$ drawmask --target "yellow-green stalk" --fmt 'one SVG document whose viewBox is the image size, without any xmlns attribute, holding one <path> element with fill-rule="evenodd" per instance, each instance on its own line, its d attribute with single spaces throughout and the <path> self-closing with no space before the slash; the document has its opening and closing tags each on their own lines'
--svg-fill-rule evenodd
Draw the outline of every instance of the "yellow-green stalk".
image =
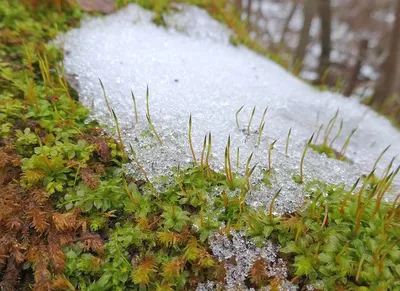
<svg viewBox="0 0 400 291">
<path fill-rule="evenodd" d="M 236 116 L 236 124 L 239 129 L 239 125 L 238 116 L 240 112 L 243 108 L 245 105 L 242 105 L 236 113 L 235 118 Z"/>
<path fill-rule="evenodd" d="M 139 162 L 137 158 L 137 157 L 136 153 L 131 144 L 129 145 L 130 147 L 131 153 L 135 162 L 139 169 L 142 173 L 144 176 L 146 181 L 150 186 L 152 192 L 155 197 L 161 202 L 162 202 L 161 198 L 160 197 L 156 191 L 154 187 L 150 181 L 148 177 L 147 173 Z"/>
<path fill-rule="evenodd" d="M 208 144 L 206 158 L 206 164 L 208 176 L 210 179 L 212 175 L 211 169 L 209 163 L 209 158 L 211 154 L 212 137 L 211 132 L 209 132 L 208 139 Z"/>
<path fill-rule="evenodd" d="M 271 163 L 271 155 L 272 151 L 274 148 L 274 146 L 277 140 L 274 140 L 269 147 L 268 152 L 268 169 L 267 174 L 270 175 L 272 170 Z"/>
<path fill-rule="evenodd" d="M 112 112 L 116 125 L 116 126 L 118 137 L 121 147 L 122 152 L 123 154 L 123 158 L 126 159 L 127 159 L 127 157 L 125 149 L 122 138 L 119 125 L 118 119 L 113 109 L 112 108 Z"/>
<path fill-rule="evenodd" d="M 56 95 L 56 93 L 55 89 L 53 85 L 53 83 L 50 76 L 50 68 L 48 60 L 46 54 L 43 55 L 44 64 L 46 69 L 45 72 L 46 72 L 48 81 L 53 93 L 53 95 Z"/>
<path fill-rule="evenodd" d="M 329 122 L 325 131 L 324 139 L 323 141 L 323 145 L 326 146 L 327 144 L 328 138 L 332 130 L 337 118 L 339 111 L 339 109 L 338 109 L 335 114 Z"/>
<path fill-rule="evenodd" d="M 374 217 L 378 211 L 379 211 L 382 199 L 384 195 L 388 189 L 392 184 L 394 179 L 397 175 L 400 169 L 400 165 L 392 174 L 387 177 L 389 178 L 388 181 L 386 183 L 384 188 L 383 189 L 378 195 L 376 199 L 376 206 L 374 212 L 371 217 Z"/>
<path fill-rule="evenodd" d="M 313 139 L 314 135 L 315 134 L 313 134 L 307 143 L 303 152 L 300 163 L 300 172 L 299 181 L 298 181 L 301 185 L 303 182 L 303 168 L 304 160 L 307 150 L 309 147 Z"/>
<path fill-rule="evenodd" d="M 383 156 L 391 146 L 392 145 L 388 145 L 382 152 L 378 157 L 373 166 L 374 169 L 375 167 L 376 169 L 377 165 Z"/>
<path fill-rule="evenodd" d="M 240 149 L 241 148 L 237 147 L 236 158 L 236 166 L 237 170 L 239 169 L 240 157 Z"/>
<path fill-rule="evenodd" d="M 363 253 L 361 257 L 360 262 L 359 262 L 356 275 L 355 280 L 356 284 L 358 282 L 359 278 L 362 268 L 363 263 L 365 259 L 365 253 Z"/>
<path fill-rule="evenodd" d="M 161 146 L 163 143 L 156 130 L 152 122 L 150 113 L 149 104 L 149 89 L 147 85 L 146 92 L 146 108 L 147 112 L 146 113 L 146 118 L 148 122 L 150 127 L 157 139 Z"/>
<path fill-rule="evenodd" d="M 112 114 L 112 110 L 110 104 L 109 104 L 105 89 L 103 84 L 100 78 L 98 78 L 102 89 L 105 101 L 108 109 L 110 113 L 111 114 Z"/>
<path fill-rule="evenodd" d="M 245 180 L 244 185 L 247 185 L 247 189 L 245 192 L 243 187 L 242 189 L 242 195 L 243 197 L 241 198 L 244 198 L 244 196 L 249 190 L 250 192 L 251 187 L 250 186 L 250 178 L 256 167 L 257 167 L 258 163 L 256 163 L 251 169 L 246 172 Z"/>
<path fill-rule="evenodd" d="M 340 214 L 343 216 L 344 214 L 344 208 L 348 200 L 351 196 L 353 192 L 357 186 L 360 180 L 360 178 L 358 178 L 350 190 L 342 201 L 341 204 Z"/>
<path fill-rule="evenodd" d="M 314 141 L 315 145 L 318 141 L 318 139 L 321 131 L 324 125 L 325 124 L 321 124 L 318 130 L 315 138 Z"/>
<path fill-rule="evenodd" d="M 259 129 L 258 142 L 258 146 L 261 142 L 261 139 L 265 124 L 265 123 L 264 121 L 262 125 Z"/>
<path fill-rule="evenodd" d="M 264 111 L 260 122 L 259 128 L 259 132 L 263 130 L 260 128 L 263 128 L 264 124 L 265 117 L 268 110 L 268 106 L 267 106 Z"/>
<path fill-rule="evenodd" d="M 44 84 L 45 92 L 46 97 L 49 96 L 48 91 L 47 79 L 47 75 L 45 71 L 45 67 L 44 62 L 40 55 L 38 55 L 39 68 L 40 68 L 42 79 Z"/>
<path fill-rule="evenodd" d="M 253 153 L 251 153 L 247 161 L 245 171 L 245 176 L 247 177 L 251 175 L 251 174 L 249 175 L 250 168 L 249 170 L 250 163 L 252 159 L 253 155 Z M 247 183 L 248 189 L 250 189 L 250 185 L 248 180 L 245 179 L 245 181 L 244 185 L 246 185 Z M 244 194 L 243 191 L 244 191 L 242 188 L 242 194 Z"/>
<path fill-rule="evenodd" d="M 275 194 L 272 199 L 269 207 L 269 217 L 271 224 L 273 221 L 273 209 L 275 201 L 281 192 L 282 188 L 280 188 Z"/>
<path fill-rule="evenodd" d="M 37 97 L 35 93 L 35 84 L 33 79 L 29 78 L 25 70 L 25 75 L 27 86 L 28 87 L 26 92 L 25 93 L 27 99 L 35 105 L 35 109 L 38 110 L 39 110 L 39 105 Z"/>
<path fill-rule="evenodd" d="M 291 136 L 291 132 L 292 128 L 290 128 L 286 139 L 285 153 L 287 156 L 288 151 L 290 136 Z"/>
<path fill-rule="evenodd" d="M 190 113 L 189 121 L 188 136 L 188 137 L 190 149 L 193 159 L 194 165 L 197 165 L 197 161 L 194 150 L 192 142 L 191 134 L 192 128 L 192 117 Z"/>
<path fill-rule="evenodd" d="M 339 157 L 342 159 L 345 155 L 345 153 L 350 142 L 351 138 L 354 134 L 356 132 L 357 128 L 353 129 L 348 137 L 345 142 L 340 152 Z"/>
<path fill-rule="evenodd" d="M 329 146 L 331 149 L 333 145 L 333 144 L 337 139 L 340 135 L 343 127 L 343 120 L 342 118 L 339 129 L 337 133 L 333 139 L 332 140 Z"/>
<path fill-rule="evenodd" d="M 204 181 L 204 166 L 205 152 L 207 145 L 207 133 L 204 138 L 203 146 L 202 150 L 201 159 L 201 166 L 200 164 L 202 175 L 202 181 Z"/>
<path fill-rule="evenodd" d="M 128 187 L 128 186 L 125 175 L 123 175 L 123 181 L 125 190 L 129 197 L 131 201 L 134 206 L 138 206 L 139 205 L 134 199 L 131 192 L 130 191 Z"/>
<path fill-rule="evenodd" d="M 358 193 L 357 212 L 357 214 L 361 206 L 361 200 L 364 191 L 369 182 L 369 181 L 372 177 L 374 174 L 375 170 L 374 168 L 366 178 L 361 188 Z"/>
<path fill-rule="evenodd" d="M 68 88 L 68 84 L 66 80 L 64 69 L 65 68 L 61 67 L 61 77 L 59 71 L 57 68 L 55 69 L 57 74 L 58 80 L 60 85 L 63 89 L 67 96 L 67 97 L 69 100 L 72 112 L 73 114 L 75 111 L 75 104 L 71 96 L 70 95 Z"/>
<path fill-rule="evenodd" d="M 252 111 L 251 116 L 249 121 L 247 130 L 248 134 L 249 136 L 250 134 L 250 129 L 253 118 L 255 113 L 256 107 L 255 105 Z"/>
<path fill-rule="evenodd" d="M 233 178 L 231 166 L 230 151 L 230 135 L 228 138 L 228 143 L 225 149 L 225 168 L 226 176 L 228 183 L 229 187 L 233 188 Z"/>
<path fill-rule="evenodd" d="M 136 99 L 133 92 L 131 90 L 132 101 L 133 99 L 134 110 L 136 123 L 138 123 L 138 116 L 136 103 Z"/>
</svg>

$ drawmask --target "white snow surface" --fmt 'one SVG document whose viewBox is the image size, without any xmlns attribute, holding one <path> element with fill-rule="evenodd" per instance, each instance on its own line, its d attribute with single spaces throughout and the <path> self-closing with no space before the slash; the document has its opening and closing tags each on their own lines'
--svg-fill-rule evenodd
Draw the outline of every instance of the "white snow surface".
<svg viewBox="0 0 400 291">
<path fill-rule="evenodd" d="M 212 165 L 215 170 L 224 168 L 224 152 L 229 134 L 231 138 L 232 168 L 236 170 L 236 149 L 240 147 L 239 172 L 243 173 L 247 158 L 254 153 L 251 165 L 258 164 L 252 178 L 253 190 L 247 195 L 247 202 L 253 206 L 268 207 L 275 192 L 282 187 L 282 191 L 275 204 L 275 210 L 279 213 L 293 211 L 305 201 L 304 185 L 295 184 L 292 174 L 298 174 L 301 156 L 306 142 L 322 123 L 326 125 L 339 108 L 339 117 L 328 141 L 335 136 L 342 118 L 344 122 L 342 133 L 332 146 L 339 151 L 352 129 L 357 128 L 346 153 L 353 163 L 346 163 L 320 155 L 310 149 L 307 153 L 304 164 L 305 182 L 316 179 L 330 183 L 352 185 L 359 176 L 370 172 L 375 161 L 385 147 L 392 144 L 379 163 L 377 173 L 381 174 L 392 158 L 400 152 L 400 133 L 388 121 L 357 101 L 329 92 L 320 92 L 295 77 L 273 62 L 243 47 L 235 47 L 229 43 L 230 30 L 211 18 L 205 11 L 193 6 L 181 5 L 180 10 L 165 18 L 168 28 L 158 27 L 152 23 L 152 13 L 132 4 L 110 16 L 87 19 L 80 28 L 69 31 L 65 36 L 64 42 L 65 56 L 64 63 L 67 73 L 72 74 L 79 85 L 79 96 L 83 104 L 92 109 L 92 117 L 113 128 L 114 122 L 106 105 L 98 78 L 104 83 L 110 105 L 118 116 L 125 145 L 131 144 L 137 153 L 138 159 L 151 177 L 162 174 L 169 174 L 172 167 L 187 165 L 192 162 L 188 139 L 188 122 L 190 113 L 193 121 L 192 136 L 197 160 L 200 160 L 204 137 L 208 132 L 212 133 Z M 146 118 L 146 85 L 150 90 L 150 110 L 153 123 L 163 142 L 163 146 L 159 145 L 149 128 Z M 262 170 L 268 169 L 268 146 L 277 139 L 272 155 L 271 186 L 265 186 L 260 180 L 263 176 Z M 261 143 L 257 143 L 259 126 L 263 111 L 268 107 Z M 135 122 L 131 90 L 135 93 L 140 122 Z M 247 136 L 247 127 L 254 105 L 256 109 L 251 128 L 251 134 Z M 289 128 L 292 128 L 288 155 L 285 154 L 285 142 Z M 246 105 L 239 114 L 239 129 L 236 125 L 235 113 L 242 105 Z M 322 142 L 324 128 L 319 137 L 318 144 Z M 139 174 L 135 165 L 131 165 L 131 170 Z"/>
</svg>

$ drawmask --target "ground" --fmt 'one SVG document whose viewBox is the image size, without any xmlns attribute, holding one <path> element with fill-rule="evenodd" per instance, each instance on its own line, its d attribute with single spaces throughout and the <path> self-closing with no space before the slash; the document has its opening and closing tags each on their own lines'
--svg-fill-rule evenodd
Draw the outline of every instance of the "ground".
<svg viewBox="0 0 400 291">
<path fill-rule="evenodd" d="M 190 161 L 171 169 L 164 175 L 151 173 L 142 149 L 123 144 L 126 125 L 114 102 L 110 84 L 104 82 L 105 97 L 97 81 L 95 96 L 105 104 L 94 108 L 112 117 L 115 133 L 108 124 L 105 130 L 88 116 L 93 109 L 81 105 L 66 80 L 63 67 L 57 64 L 61 57 L 60 51 L 47 42 L 60 32 L 76 24 L 83 14 L 78 7 L 69 8 L 64 6 L 60 12 L 49 7 L 36 7 L 34 11 L 13 0 L 0 4 L 3 19 L 1 32 L 5 40 L 0 47 L 2 59 L 0 81 L 3 85 L 0 94 L 0 117 L 1 121 L 0 162 L 2 193 L 0 197 L 1 244 L 0 251 L 1 285 L 5 290 L 26 289 L 45 290 L 53 289 L 112 290 L 183 290 L 225 288 L 278 288 L 353 289 L 396 289 L 399 283 L 398 206 L 383 200 L 397 173 L 390 162 L 389 149 L 378 164 L 384 164 L 376 176 L 371 169 L 355 185 L 329 185 L 313 179 L 307 161 L 318 155 L 310 148 L 313 140 L 300 138 L 294 127 L 288 144 L 298 168 L 289 179 L 310 197 L 295 211 L 278 216 L 276 211 L 284 182 L 274 180 L 285 146 L 286 132 L 279 145 L 266 147 L 263 169 L 256 166 L 259 157 L 241 153 L 243 170 L 235 171 L 236 135 L 221 137 L 226 156 L 216 153 L 219 134 L 208 135 L 202 148 L 204 132 L 197 131 L 199 114 L 193 111 L 193 118 L 182 118 L 182 134 L 185 138 L 185 152 Z M 148 142 L 149 151 L 164 148 L 159 143 L 167 142 L 155 102 L 158 93 L 150 87 L 146 130 L 138 133 L 136 139 Z M 246 203 L 246 198 L 260 187 L 271 187 L 278 187 L 266 206 L 257 208 Z M 144 124 L 145 84 L 135 93 L 140 122 Z M 249 105 L 238 116 L 238 123 L 246 136 L 246 123 L 253 107 Z M 255 144 L 261 130 L 254 117 L 254 129 L 250 126 L 250 134 Z M 235 115 L 242 103 L 231 108 L 233 131 L 236 126 Z M 322 117 L 334 127 L 334 114 Z M 265 121 L 275 116 L 272 105 Z M 250 58 L 262 58 L 240 48 Z M 255 184 L 254 176 L 261 173 L 263 179 Z M 375 150 L 371 163 L 377 159 L 381 150 Z M 134 105 L 130 102 L 130 116 L 135 117 Z M 205 6 L 212 13 L 219 6 Z M 335 136 L 328 133 L 330 143 Z M 128 89 L 128 100 L 133 101 Z M 269 145 L 272 140 L 262 139 Z M 375 117 L 367 113 L 366 119 Z"/>
</svg>

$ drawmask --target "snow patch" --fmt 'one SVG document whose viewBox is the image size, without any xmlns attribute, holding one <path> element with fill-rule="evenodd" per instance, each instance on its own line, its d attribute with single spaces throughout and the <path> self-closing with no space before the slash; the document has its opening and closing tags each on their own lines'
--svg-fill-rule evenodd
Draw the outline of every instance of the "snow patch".
<svg viewBox="0 0 400 291">
<path fill-rule="evenodd" d="M 165 18 L 168 28 L 158 27 L 151 21 L 153 14 L 134 4 L 112 15 L 85 20 L 79 29 L 73 29 L 65 35 L 65 69 L 78 82 L 80 99 L 84 105 L 92 109 L 92 117 L 112 128 L 115 124 L 105 102 L 98 78 L 104 83 L 110 104 L 117 114 L 126 146 L 132 145 L 141 164 L 151 176 L 170 173 L 172 167 L 189 164 L 192 160 L 188 140 L 188 120 L 191 113 L 193 121 L 192 136 L 196 157 L 200 160 L 204 135 L 212 132 L 212 166 L 217 170 L 223 168 L 225 148 L 229 134 L 231 138 L 232 168 L 236 169 L 236 150 L 240 147 L 239 170 L 243 174 L 247 158 L 254 152 L 252 164 L 259 163 L 252 177 L 253 190 L 248 196 L 248 204 L 268 208 L 274 194 L 282 186 L 282 191 L 275 203 L 275 208 L 278 213 L 294 211 L 305 199 L 304 186 L 296 184 L 292 179 L 293 174 L 298 174 L 301 156 L 306 142 L 322 123 L 326 126 L 338 108 L 340 113 L 329 140 L 336 134 L 341 118 L 344 122 L 342 133 L 332 146 L 339 151 L 351 130 L 357 128 L 346 154 L 354 162 L 351 164 L 328 158 L 311 150 L 307 153 L 304 166 L 305 181 L 316 179 L 332 183 L 344 183 L 351 186 L 359 176 L 370 171 L 377 157 L 388 144 L 392 145 L 379 164 L 377 173 L 381 174 L 384 168 L 400 150 L 400 134 L 387 120 L 357 101 L 329 92 L 320 92 L 295 77 L 273 62 L 241 46 L 235 47 L 228 42 L 230 31 L 199 8 L 184 5 L 176 12 Z M 146 119 L 146 85 L 150 88 L 150 110 L 153 123 L 164 144 L 160 146 L 152 134 Z M 262 181 L 264 170 L 268 169 L 268 147 L 274 140 L 278 140 L 272 154 L 271 186 L 264 185 Z M 265 120 L 265 126 L 260 144 L 258 144 L 258 131 L 263 110 L 269 107 Z M 136 97 L 140 120 L 136 124 L 131 94 L 131 89 Z M 292 130 L 288 155 L 285 154 L 285 140 L 290 127 Z M 255 106 L 256 110 L 250 129 L 251 135 L 246 134 L 251 113 Z M 236 125 L 235 112 L 245 104 L 239 115 L 239 129 Z M 131 165 L 131 170 L 140 174 L 135 165 Z M 322 141 L 322 131 L 318 143 Z"/>
</svg>

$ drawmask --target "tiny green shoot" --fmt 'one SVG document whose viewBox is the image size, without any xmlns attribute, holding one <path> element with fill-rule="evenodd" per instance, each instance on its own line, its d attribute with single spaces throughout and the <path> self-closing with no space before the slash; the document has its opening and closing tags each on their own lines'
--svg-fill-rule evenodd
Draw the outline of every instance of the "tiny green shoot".
<svg viewBox="0 0 400 291">
<path fill-rule="evenodd" d="M 138 123 L 138 114 L 137 110 L 136 99 L 133 92 L 131 90 L 131 95 L 134 107 L 134 110 L 136 123 Z"/>
<path fill-rule="evenodd" d="M 239 125 L 238 116 L 240 112 L 243 108 L 245 105 L 242 105 L 236 113 L 236 124 L 239 129 Z"/>
<path fill-rule="evenodd" d="M 292 129 L 291 127 L 288 132 L 288 134 L 286 140 L 285 152 L 286 156 L 288 154 L 288 150 L 291 133 Z"/>
<path fill-rule="evenodd" d="M 237 170 L 239 169 L 240 157 L 240 149 L 241 148 L 237 147 L 236 158 L 236 166 Z"/>
<path fill-rule="evenodd" d="M 339 156 L 340 158 L 344 158 L 345 154 L 345 153 L 350 142 L 351 138 L 354 134 L 356 132 L 357 128 L 356 128 L 354 129 L 353 129 L 348 137 L 345 142 L 340 152 Z"/>
<path fill-rule="evenodd" d="M 275 194 L 272 199 L 269 207 L 269 219 L 272 224 L 273 221 L 273 209 L 275 201 L 281 192 L 282 190 L 282 188 L 280 188 Z"/>
<path fill-rule="evenodd" d="M 376 168 L 379 162 L 383 156 L 391 146 L 392 145 L 388 145 L 382 152 L 378 157 L 374 164 L 373 168 Z"/>
<path fill-rule="evenodd" d="M 152 192 L 155 197 L 161 202 L 162 202 L 161 198 L 160 197 L 156 191 L 153 185 L 150 181 L 147 173 L 139 162 L 137 158 L 137 157 L 136 153 L 131 144 L 129 145 L 130 147 L 131 153 L 135 162 L 139 169 L 142 173 L 144 176 L 146 181 L 150 186 Z"/>
<path fill-rule="evenodd" d="M 311 144 L 312 141 L 314 136 L 314 132 L 311 137 L 308 141 L 305 147 L 301 158 L 300 165 L 300 174 L 297 178 L 296 176 L 296 182 L 300 184 L 304 183 L 303 182 L 303 168 L 305 156 L 308 149 Z"/>
<path fill-rule="evenodd" d="M 209 132 L 208 137 L 208 142 L 206 158 L 206 165 L 209 179 L 210 178 L 211 178 L 212 173 L 211 170 L 209 163 L 209 160 L 211 153 L 212 137 L 211 132 Z"/>
<path fill-rule="evenodd" d="M 339 109 L 338 108 L 335 114 L 329 122 L 325 131 L 323 145 L 326 146 L 327 144 L 328 138 L 332 130 L 337 118 L 339 111 Z"/>
<path fill-rule="evenodd" d="M 121 134 L 118 120 L 117 116 L 114 111 L 115 110 L 111 109 L 112 111 L 113 116 L 116 124 L 116 126 L 118 137 L 120 144 L 124 159 L 128 158 L 127 157 L 127 156 L 123 142 Z"/>
<path fill-rule="evenodd" d="M 100 78 L 98 78 L 102 89 L 105 101 L 108 109 L 110 113 L 111 114 L 112 114 L 112 110 L 110 104 L 109 104 L 107 96 L 103 83 Z"/>
<path fill-rule="evenodd" d="M 259 132 L 263 130 L 260 128 L 263 128 L 265 117 L 268 110 L 268 106 L 267 106 L 264 111 L 259 125 Z"/>
<path fill-rule="evenodd" d="M 227 145 L 225 149 L 225 170 L 228 183 L 229 187 L 232 188 L 233 188 L 233 178 L 231 165 L 230 150 L 230 137 L 229 135 Z"/>
<path fill-rule="evenodd" d="M 190 113 L 189 121 L 188 136 L 190 149 L 193 159 L 194 165 L 197 165 L 197 161 L 194 150 L 191 136 L 192 126 L 192 117 Z"/>
<path fill-rule="evenodd" d="M 256 107 L 255 105 L 252 111 L 250 119 L 248 125 L 247 132 L 249 136 L 250 134 L 250 129 L 253 118 L 255 113 Z"/>
<path fill-rule="evenodd" d="M 271 155 L 272 151 L 274 148 L 274 146 L 277 141 L 278 140 L 274 140 L 270 145 L 268 151 L 268 169 L 267 174 L 270 175 L 272 170 L 271 163 Z"/>
<path fill-rule="evenodd" d="M 146 113 L 146 117 L 150 127 L 157 139 L 161 146 L 163 143 L 156 130 L 152 122 L 150 113 L 149 104 L 149 89 L 147 85 L 146 94 L 146 107 L 147 111 Z"/>
<path fill-rule="evenodd" d="M 265 123 L 264 121 L 263 123 L 259 130 L 258 141 L 258 145 L 260 145 L 261 141 L 262 134 L 264 129 Z"/>
<path fill-rule="evenodd" d="M 321 124 L 318 130 L 315 138 L 314 141 L 315 145 L 317 143 L 320 133 L 324 125 L 325 124 Z"/>
<path fill-rule="evenodd" d="M 333 139 L 332 140 L 329 146 L 331 149 L 333 145 L 333 144 L 337 139 L 340 135 L 343 127 L 343 119 L 342 119 L 340 124 L 339 129 L 337 133 Z"/>
</svg>

